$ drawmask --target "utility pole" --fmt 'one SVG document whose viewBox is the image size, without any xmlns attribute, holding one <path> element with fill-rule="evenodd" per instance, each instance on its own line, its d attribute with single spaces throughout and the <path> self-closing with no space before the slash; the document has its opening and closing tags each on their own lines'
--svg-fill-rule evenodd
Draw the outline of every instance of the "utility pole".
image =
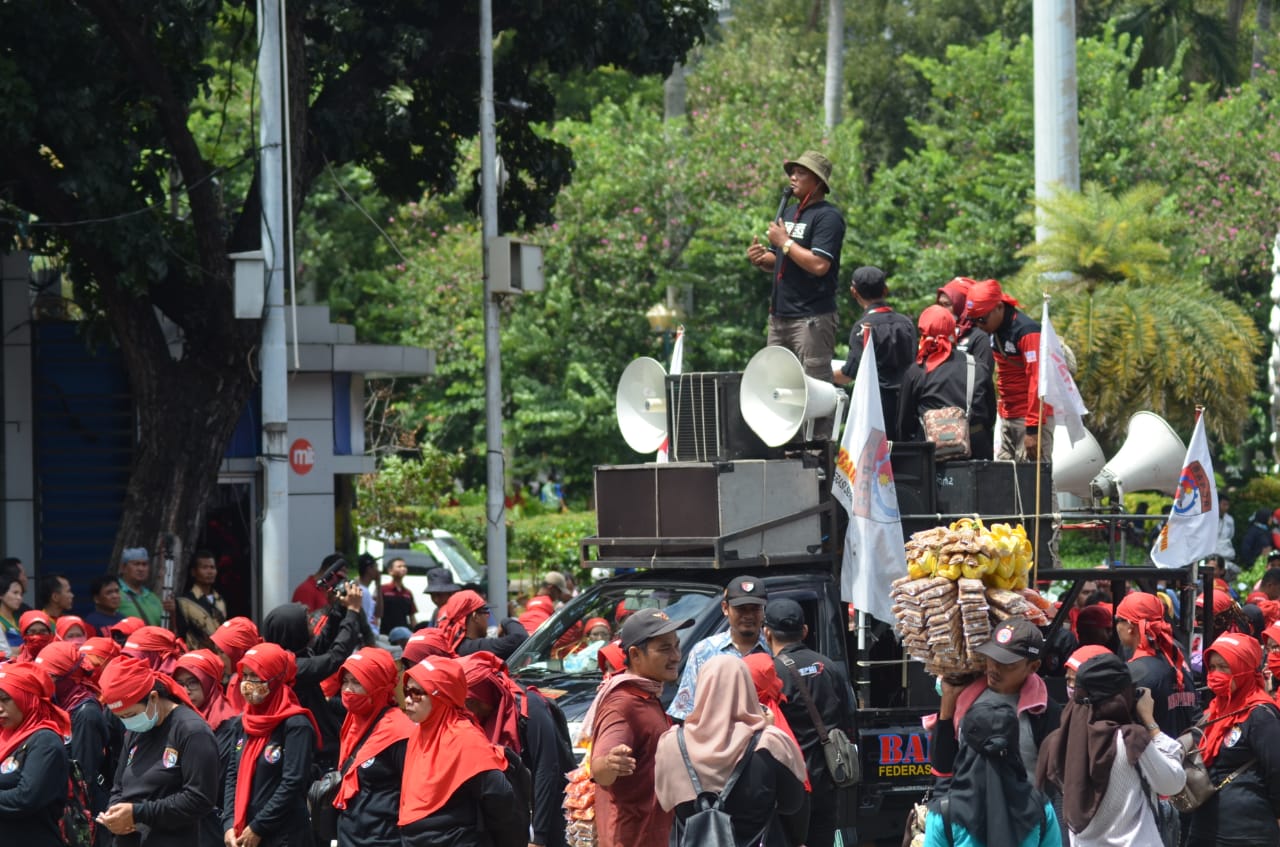
<svg viewBox="0 0 1280 847">
<path fill-rule="evenodd" d="M 834 128 L 841 122 L 841 105 L 843 94 L 843 57 L 844 23 L 843 0 L 828 0 L 827 48 L 824 95 L 825 128 L 829 137 Z"/>
<path fill-rule="evenodd" d="M 1077 93 L 1075 0 L 1034 0 L 1033 16 L 1035 177 L 1035 193 L 1038 200 L 1051 197 L 1057 188 L 1079 191 L 1079 159 Z M 1038 222 L 1036 229 L 1036 242 L 1044 241 L 1048 230 Z"/>
<path fill-rule="evenodd" d="M 287 426 L 288 419 L 284 297 L 285 263 L 288 256 L 283 194 L 285 169 L 283 50 L 282 12 L 284 0 L 258 0 L 259 53 L 257 66 L 260 97 L 260 187 L 262 204 L 261 247 L 267 276 L 266 296 L 259 363 L 262 410 L 262 447 L 265 489 L 262 540 L 261 600 L 263 613 L 289 601 L 289 546 Z"/>
<path fill-rule="evenodd" d="M 480 128 L 481 142 L 481 203 L 483 248 L 486 435 L 486 532 L 488 588 L 488 601 L 495 617 L 499 620 L 507 618 L 507 551 L 505 521 L 505 471 L 504 466 L 500 345 L 500 310 L 493 290 L 491 240 L 498 235 L 495 107 L 494 103 L 492 9 L 491 0 L 480 0 L 479 43 L 481 66 Z"/>
</svg>

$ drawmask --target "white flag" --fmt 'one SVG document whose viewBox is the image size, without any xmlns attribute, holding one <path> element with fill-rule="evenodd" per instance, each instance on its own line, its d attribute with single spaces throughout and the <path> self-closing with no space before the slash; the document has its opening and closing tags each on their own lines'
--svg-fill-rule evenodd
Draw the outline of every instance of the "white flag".
<svg viewBox="0 0 1280 847">
<path fill-rule="evenodd" d="M 670 367 L 668 375 L 679 375 L 682 371 L 684 328 L 682 324 L 677 330 L 674 342 Z M 658 450 L 656 461 L 660 463 L 669 462 L 669 448 L 670 434 L 668 433 Z"/>
<path fill-rule="evenodd" d="M 845 538 L 841 575 L 841 593 L 845 601 L 883 621 L 894 621 L 890 598 L 891 582 L 906 574 L 903 534 L 881 402 L 875 353 L 868 329 L 832 483 L 832 494 L 848 511 L 850 519 Z"/>
<path fill-rule="evenodd" d="M 1204 413 L 1199 416 L 1189 445 L 1169 516 L 1151 550 L 1152 561 L 1159 567 L 1181 567 L 1214 554 L 1217 547 L 1219 520 L 1219 511 L 1214 474 L 1204 428 Z"/>
<path fill-rule="evenodd" d="M 1071 375 L 1061 344 L 1050 322 L 1048 300 L 1043 307 L 1040 336 L 1038 380 L 1037 392 L 1047 405 L 1051 406 L 1056 420 L 1066 424 L 1072 445 L 1084 437 L 1086 431 L 1081 417 L 1088 412 Z"/>
</svg>

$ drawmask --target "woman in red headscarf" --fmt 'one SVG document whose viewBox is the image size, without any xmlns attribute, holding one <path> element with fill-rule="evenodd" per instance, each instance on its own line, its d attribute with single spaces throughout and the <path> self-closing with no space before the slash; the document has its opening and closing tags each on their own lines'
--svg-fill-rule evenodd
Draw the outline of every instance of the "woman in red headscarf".
<svg viewBox="0 0 1280 847">
<path fill-rule="evenodd" d="M 105 712 L 100 702 L 100 688 L 92 679 L 92 670 L 76 645 L 70 642 L 60 641 L 45 647 L 34 664 L 48 674 L 54 685 L 53 702 L 69 714 L 71 721 L 70 752 L 86 779 L 91 807 L 95 815 L 107 808 L 108 794 L 106 788 L 115 774 L 106 772 L 107 752 L 111 742 L 111 733 Z"/>
<path fill-rule="evenodd" d="M 562 807 L 567 773 L 577 766 L 571 747 L 561 734 L 563 725 L 556 717 L 548 700 L 535 688 L 525 689 L 512 679 L 504 662 L 493 654 L 481 651 L 461 659 L 468 687 L 466 704 L 491 742 L 502 746 L 519 755 L 533 777 L 532 830 L 537 844 L 563 844 L 565 836 L 565 815 Z"/>
<path fill-rule="evenodd" d="M 100 685 L 101 676 L 108 662 L 120 654 L 120 646 L 112 639 L 108 637 L 96 636 L 88 639 L 78 647 L 78 651 L 86 662 L 86 669 L 89 673 L 91 681 L 96 685 Z"/>
<path fill-rule="evenodd" d="M 466 710 L 467 685 L 463 668 L 456 659 L 428 658 L 406 671 L 404 682 L 405 711 L 417 727 L 409 741 L 400 797 L 399 821 L 403 847 L 522 847 L 527 844 L 528 823 L 506 774 L 508 764 L 505 752 L 488 741 Z"/>
<path fill-rule="evenodd" d="M 486 637 L 488 625 L 489 611 L 485 599 L 472 590 L 464 590 L 453 594 L 440 611 L 438 626 L 444 631 L 454 652 L 460 657 L 482 651 L 490 652 L 505 660 L 528 638 L 528 632 L 516 618 L 507 618 L 501 622 L 498 636 Z"/>
<path fill-rule="evenodd" d="M 44 648 L 56 640 L 55 625 L 50 617 L 41 610 L 31 610 L 22 614 L 19 620 L 19 628 L 22 635 L 23 647 L 13 661 L 17 663 L 33 662 Z"/>
<path fill-rule="evenodd" d="M 226 791 L 226 774 L 235 753 L 236 745 L 241 735 L 240 711 L 227 702 L 221 682 L 223 667 L 222 659 L 211 650 L 205 649 L 184 654 L 178 658 L 174 676 L 175 682 L 182 687 L 199 713 L 214 732 L 219 758 L 218 782 L 215 800 L 220 808 Z M 206 817 L 206 838 L 212 845 L 223 841 L 223 831 L 220 811 Z"/>
<path fill-rule="evenodd" d="M 293 654 L 276 644 L 264 643 L 248 649 L 238 666 L 246 708 L 242 717 L 244 742 L 228 769 L 223 807 L 223 824 L 226 844 L 241 847 L 311 845 L 311 832 L 307 801 L 313 758 L 318 745 L 319 730 L 311 713 L 300 705 L 292 687 L 296 674 L 296 661 Z"/>
<path fill-rule="evenodd" d="M 340 810 L 336 836 L 339 847 L 400 847 L 399 816 L 401 781 L 405 766 L 408 739 L 415 729 L 414 723 L 397 706 L 394 693 L 401 673 L 392 655 L 381 648 L 369 647 L 355 652 L 341 666 L 341 700 L 348 711 L 340 732 L 339 769 L 344 776 L 333 805 Z"/>
<path fill-rule="evenodd" d="M 144 660 L 120 655 L 109 662 L 101 677 L 102 700 L 125 727 L 124 755 L 117 767 L 107 810 L 97 818 L 116 838 L 116 847 L 190 847 L 197 842 L 208 817 L 215 807 L 219 761 L 214 735 L 181 688 L 170 678 L 152 670 Z"/>
<path fill-rule="evenodd" d="M 1261 648 L 1257 640 L 1236 632 L 1219 636 L 1205 652 L 1207 683 L 1214 696 L 1205 712 L 1205 727 L 1199 748 L 1213 784 L 1221 786 L 1192 816 L 1186 847 L 1233 847 L 1247 845 L 1278 847 L 1280 840 L 1280 713 L 1265 691 L 1260 670 Z"/>
<path fill-rule="evenodd" d="M 8 664 L 0 668 L 0 827 L 6 843 L 23 847 L 63 847 L 58 822 L 65 803 L 69 764 L 64 739 L 72 732 L 68 713 L 52 704 L 53 684 L 47 674 L 31 665 Z"/>
<path fill-rule="evenodd" d="M 401 668 L 406 669 L 431 656 L 457 658 L 451 646 L 447 635 L 437 626 L 416 631 L 408 640 L 404 646 L 400 660 Z"/>
<path fill-rule="evenodd" d="M 256 624 L 247 617 L 238 616 L 225 621 L 210 637 L 214 651 L 223 659 L 224 667 L 223 678 L 228 678 L 225 694 L 227 700 L 236 710 L 243 710 L 245 704 L 240 692 L 239 676 L 236 670 L 240 661 L 248 650 L 263 641 Z"/>
<path fill-rule="evenodd" d="M 1280 621 L 1276 621 L 1267 627 L 1264 631 L 1262 642 L 1264 654 L 1264 679 L 1268 684 L 1278 705 L 1280 705 Z"/>
<path fill-rule="evenodd" d="M 109 628 L 109 635 L 122 647 L 128 641 L 130 636 L 147 624 L 140 617 L 130 616 L 124 618 L 114 625 Z"/>
<path fill-rule="evenodd" d="M 164 628 L 156 626 L 144 626 L 139 628 L 129 636 L 122 649 L 122 654 L 147 661 L 153 670 L 168 675 L 172 675 L 177 666 L 177 660 L 186 651 L 172 632 Z"/>
<path fill-rule="evenodd" d="M 995 411 L 990 370 L 974 357 L 956 349 L 954 339 L 955 319 L 949 310 L 936 305 L 927 308 L 921 313 L 918 323 L 920 340 L 916 362 L 905 371 L 899 397 L 897 441 L 925 441 L 925 433 L 922 418 L 927 411 L 953 407 L 967 411 L 972 459 L 991 459 L 993 446 L 992 433 Z"/>
<path fill-rule="evenodd" d="M 937 290 L 936 304 L 952 311 L 956 322 L 955 335 L 955 348 L 973 355 L 978 363 L 985 365 L 989 373 L 994 373 L 994 363 L 989 335 L 975 326 L 965 313 L 969 290 L 976 281 L 965 277 L 957 277 Z"/>
<path fill-rule="evenodd" d="M 1156 722 L 1167 735 L 1175 738 L 1195 724 L 1200 715 L 1198 698 L 1193 677 L 1184 655 L 1174 639 L 1171 624 L 1166 620 L 1164 604 L 1154 595 L 1142 592 L 1129 592 L 1117 606 L 1114 615 L 1116 635 L 1128 656 L 1128 667 L 1136 687 L 1150 689 L 1154 701 Z"/>
<path fill-rule="evenodd" d="M 78 646 L 86 641 L 91 629 L 80 617 L 73 615 L 63 615 L 56 620 L 55 628 L 58 639 L 70 642 Z"/>
</svg>

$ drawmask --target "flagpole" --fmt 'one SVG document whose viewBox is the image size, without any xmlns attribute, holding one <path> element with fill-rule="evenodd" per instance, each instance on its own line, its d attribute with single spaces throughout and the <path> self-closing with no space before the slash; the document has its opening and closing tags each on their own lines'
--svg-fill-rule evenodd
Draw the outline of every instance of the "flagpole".
<svg viewBox="0 0 1280 847">
<path fill-rule="evenodd" d="M 1036 518 L 1034 522 L 1033 532 L 1032 571 L 1033 576 L 1030 588 L 1035 589 L 1038 581 L 1038 569 L 1041 503 L 1041 476 L 1043 459 L 1041 453 L 1043 442 L 1043 428 L 1045 423 L 1043 415 L 1044 405 L 1043 395 L 1037 386 L 1038 401 L 1037 430 L 1035 489 L 1034 501 Z M 1043 302 L 1046 310 L 1050 299 L 1050 295 L 1042 292 Z M 1045 366 L 1045 362 L 1037 361 L 1037 374 Z"/>
</svg>

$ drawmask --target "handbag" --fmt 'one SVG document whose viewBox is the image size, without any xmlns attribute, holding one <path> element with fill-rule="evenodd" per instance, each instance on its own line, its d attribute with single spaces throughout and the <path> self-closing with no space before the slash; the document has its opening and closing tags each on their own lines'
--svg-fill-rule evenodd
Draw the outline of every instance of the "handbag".
<svg viewBox="0 0 1280 847">
<path fill-rule="evenodd" d="M 1199 744 L 1204 731 L 1202 722 L 1185 732 L 1177 739 L 1183 751 L 1183 769 L 1186 775 L 1186 784 L 1180 792 L 1170 797 L 1170 801 L 1179 812 L 1187 813 L 1196 810 L 1215 794 L 1241 775 L 1257 761 L 1256 757 L 1249 759 L 1225 778 L 1221 783 L 1215 785 L 1203 760 Z"/>
<path fill-rule="evenodd" d="M 822 720 L 803 677 L 796 670 L 794 661 L 787 655 L 777 656 L 784 664 L 797 685 L 805 700 L 810 719 L 818 733 L 828 770 L 837 787 L 846 788 L 858 785 L 861 781 L 861 768 L 856 745 L 852 743 L 844 731 L 838 728 L 828 729 Z"/>
<path fill-rule="evenodd" d="M 935 443 L 935 460 L 939 461 L 971 458 L 972 452 L 969 425 L 969 417 L 974 387 L 975 361 L 972 355 L 966 353 L 966 408 L 951 406 L 925 411 L 920 418 L 926 441 Z"/>
<path fill-rule="evenodd" d="M 928 805 L 932 796 L 932 787 L 927 789 L 923 797 L 918 801 L 912 804 L 907 813 L 901 847 L 923 847 L 926 830 L 926 822 L 928 811 Z"/>
<path fill-rule="evenodd" d="M 340 769 L 330 770 L 312 782 L 307 793 L 307 799 L 312 831 L 318 844 L 328 844 L 336 838 L 337 823 L 339 810 L 333 805 L 345 772 L 351 767 L 362 747 L 390 707 L 384 708 L 370 725 Z"/>
</svg>

